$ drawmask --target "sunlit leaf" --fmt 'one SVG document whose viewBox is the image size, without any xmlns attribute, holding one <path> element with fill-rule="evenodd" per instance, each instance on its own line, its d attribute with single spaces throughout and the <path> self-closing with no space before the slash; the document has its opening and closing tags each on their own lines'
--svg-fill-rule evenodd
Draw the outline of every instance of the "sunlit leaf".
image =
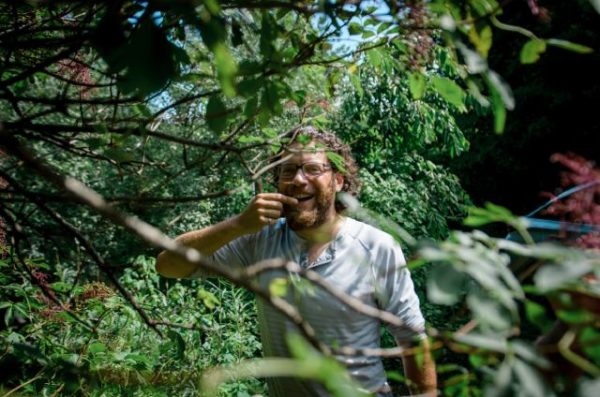
<svg viewBox="0 0 600 397">
<path fill-rule="evenodd" d="M 540 56 L 546 49 L 546 41 L 538 39 L 530 39 L 522 48 L 520 54 L 520 59 L 521 63 L 526 64 L 531 64 L 536 62 L 539 60 Z"/>
<path fill-rule="evenodd" d="M 287 294 L 288 286 L 288 280 L 285 278 L 280 278 L 282 277 L 278 278 L 274 278 L 269 284 L 269 291 L 271 295 L 278 297 L 282 297 L 286 295 Z"/>
</svg>

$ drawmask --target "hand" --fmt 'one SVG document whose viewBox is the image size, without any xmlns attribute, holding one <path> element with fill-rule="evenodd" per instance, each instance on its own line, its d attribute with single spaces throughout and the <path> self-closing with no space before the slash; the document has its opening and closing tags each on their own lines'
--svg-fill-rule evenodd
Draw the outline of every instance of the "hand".
<svg viewBox="0 0 600 397">
<path fill-rule="evenodd" d="M 282 215 L 284 204 L 294 206 L 298 204 L 298 200 L 294 198 L 278 193 L 261 193 L 256 195 L 245 210 L 237 216 L 237 221 L 241 228 L 248 234 L 256 232 L 266 225 L 274 224 Z"/>
</svg>

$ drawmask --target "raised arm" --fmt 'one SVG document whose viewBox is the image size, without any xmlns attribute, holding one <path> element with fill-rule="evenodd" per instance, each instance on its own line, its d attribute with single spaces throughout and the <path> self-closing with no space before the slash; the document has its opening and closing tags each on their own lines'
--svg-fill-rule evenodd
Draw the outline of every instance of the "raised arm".
<svg viewBox="0 0 600 397">
<path fill-rule="evenodd" d="M 297 199 L 277 193 L 262 193 L 255 196 L 246 209 L 240 214 L 217 224 L 198 230 L 185 233 L 175 238 L 179 243 L 197 250 L 204 255 L 210 255 L 231 241 L 244 235 L 255 233 L 266 225 L 271 224 L 281 216 L 284 204 L 297 205 Z M 158 256 L 155 269 L 163 276 L 171 278 L 183 278 L 189 276 L 196 270 L 196 266 L 169 252 L 163 251 Z"/>
</svg>

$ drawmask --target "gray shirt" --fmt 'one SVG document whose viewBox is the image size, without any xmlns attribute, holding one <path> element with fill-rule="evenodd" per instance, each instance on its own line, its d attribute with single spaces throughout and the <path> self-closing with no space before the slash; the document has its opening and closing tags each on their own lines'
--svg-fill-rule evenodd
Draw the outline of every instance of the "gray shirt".
<svg viewBox="0 0 600 397">
<path fill-rule="evenodd" d="M 316 272 L 329 283 L 368 304 L 390 312 L 400 317 L 406 323 L 404 327 L 387 326 L 397 340 L 410 340 L 423 335 L 424 320 L 419 307 L 419 302 L 400 247 L 390 235 L 371 226 L 346 217 L 337 236 L 315 262 L 308 264 L 307 243 L 287 226 L 285 219 L 281 218 L 276 224 L 266 227 L 254 234 L 241 237 L 229 243 L 213 254 L 213 260 L 220 265 L 247 266 L 266 259 L 281 258 L 293 261 Z M 380 321 L 359 313 L 318 287 L 307 287 L 306 283 L 299 283 L 298 276 L 291 276 L 282 270 L 272 270 L 261 274 L 258 279 L 260 286 L 266 289 L 276 278 L 287 278 L 286 299 L 296 306 L 306 321 L 314 328 L 318 339 L 332 346 L 348 346 L 358 348 L 380 348 Z M 298 332 L 295 326 L 269 305 L 259 299 L 258 306 L 262 342 L 265 356 L 290 357 L 284 337 L 289 332 Z M 379 357 L 364 357 L 336 356 L 348 369 L 352 377 L 368 390 L 375 391 L 387 388 L 386 379 L 382 363 Z M 286 378 L 276 378 L 268 380 L 271 397 L 318 396 L 329 396 L 319 385 Z"/>
</svg>

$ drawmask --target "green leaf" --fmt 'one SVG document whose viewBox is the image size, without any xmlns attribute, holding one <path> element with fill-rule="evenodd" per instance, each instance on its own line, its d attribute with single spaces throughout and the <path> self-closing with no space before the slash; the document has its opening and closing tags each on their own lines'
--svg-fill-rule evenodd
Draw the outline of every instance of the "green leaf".
<svg viewBox="0 0 600 397">
<path fill-rule="evenodd" d="M 245 97 L 249 97 L 254 95 L 262 88 L 266 81 L 262 78 L 250 78 L 242 81 L 238 83 L 237 88 L 239 94 Z"/>
<path fill-rule="evenodd" d="M 383 58 L 380 52 L 376 49 L 373 49 L 367 52 L 367 59 L 368 61 L 371 65 L 372 66 L 377 69 L 381 66 L 383 62 Z"/>
<path fill-rule="evenodd" d="M 247 118 L 252 118 L 255 114 L 258 107 L 258 100 L 256 96 L 254 96 L 247 101 L 244 107 L 244 116 Z"/>
<path fill-rule="evenodd" d="M 232 98 L 236 93 L 234 79 L 237 72 L 237 65 L 228 48 L 224 44 L 220 43 L 215 46 L 213 50 L 215 57 L 215 64 L 220 85 L 225 95 Z"/>
<path fill-rule="evenodd" d="M 408 78 L 409 82 L 409 89 L 414 100 L 418 100 L 422 98 L 425 91 L 426 83 L 425 77 L 420 73 L 414 72 L 409 74 Z"/>
<path fill-rule="evenodd" d="M 175 345 L 176 351 L 176 357 L 174 358 L 181 359 L 179 360 L 184 359 L 185 354 L 186 344 L 184 340 L 180 334 L 174 330 L 169 330 L 168 335 L 171 340 L 171 342 Z"/>
<path fill-rule="evenodd" d="M 305 100 L 306 95 L 306 91 L 304 90 L 295 90 L 291 95 L 291 99 L 296 103 L 298 107 L 302 108 L 306 103 L 306 98 Z"/>
<path fill-rule="evenodd" d="M 204 4 L 211 14 L 215 15 L 219 13 L 220 11 L 220 5 L 218 1 L 216 0 L 203 0 L 203 2 Z"/>
<path fill-rule="evenodd" d="M 461 295 L 463 290 L 463 284 L 465 280 L 465 275 L 455 269 L 453 265 L 439 264 L 435 264 L 427 280 L 427 296 L 430 301 L 437 304 L 448 305 L 452 305 L 459 301 Z"/>
<path fill-rule="evenodd" d="M 494 128 L 496 133 L 499 134 L 503 132 L 505 126 L 507 110 L 513 110 L 515 105 L 512 91 L 508 85 L 501 80 L 498 74 L 490 70 L 486 75 L 486 81 L 490 94 L 492 105 L 492 109 L 494 116 Z"/>
<path fill-rule="evenodd" d="M 560 39 L 549 39 L 546 44 L 553 46 L 572 51 L 577 53 L 584 54 L 592 53 L 593 49 L 587 46 Z"/>
<path fill-rule="evenodd" d="M 495 90 L 502 100 L 504 104 L 506 109 L 513 110 L 515 106 L 514 96 L 510 87 L 495 71 L 489 70 L 486 76 L 490 86 Z"/>
<path fill-rule="evenodd" d="M 217 133 L 221 133 L 226 129 L 227 125 L 227 116 L 228 114 L 227 109 L 222 101 L 219 96 L 213 94 L 208 101 L 206 111 L 206 122 L 211 130 Z"/>
<path fill-rule="evenodd" d="M 361 98 L 364 94 L 364 90 L 361 83 L 360 78 L 357 74 L 351 74 L 349 75 L 350 81 L 358 94 Z"/>
<path fill-rule="evenodd" d="M 536 326 L 542 331 L 544 332 L 548 331 L 551 324 L 551 322 L 546 314 L 545 308 L 541 305 L 529 300 L 528 299 L 525 303 L 526 316 L 529 321 Z"/>
<path fill-rule="evenodd" d="M 455 106 L 458 110 L 462 112 L 466 111 L 464 103 L 466 96 L 464 90 L 453 81 L 445 77 L 438 76 L 434 76 L 432 79 L 433 87 L 443 98 L 451 104 Z"/>
<path fill-rule="evenodd" d="M 288 280 L 285 278 L 279 277 L 281 278 L 274 278 L 270 283 L 268 288 L 271 295 L 278 297 L 282 297 L 286 295 L 287 293 L 288 284 Z"/>
<path fill-rule="evenodd" d="M 116 148 L 108 148 L 103 151 L 103 154 L 118 163 L 129 162 L 133 161 L 135 157 L 130 151 L 124 149 Z"/>
<path fill-rule="evenodd" d="M 100 342 L 93 342 L 95 343 L 91 343 L 88 348 L 88 352 L 94 354 L 98 353 L 105 352 L 107 349 L 106 345 Z"/>
<path fill-rule="evenodd" d="M 348 27 L 349 34 L 352 35 L 357 35 L 362 33 L 363 32 L 363 28 L 360 24 L 356 22 L 352 22 Z"/>
<path fill-rule="evenodd" d="M 220 305 L 220 300 L 212 293 L 202 288 L 200 288 L 197 293 L 197 296 L 207 308 L 212 309 L 210 310 L 215 309 L 216 306 Z"/>
<path fill-rule="evenodd" d="M 477 51 L 482 57 L 487 58 L 490 49 L 492 45 L 492 28 L 488 25 L 483 26 L 481 29 L 477 29 L 477 25 L 473 25 L 469 32 L 469 37 L 470 41 L 474 44 Z"/>
<path fill-rule="evenodd" d="M 546 41 L 538 39 L 532 39 L 525 43 L 520 52 L 520 59 L 521 63 L 526 64 L 532 64 L 538 61 L 541 54 L 545 52 L 546 48 Z"/>
</svg>

